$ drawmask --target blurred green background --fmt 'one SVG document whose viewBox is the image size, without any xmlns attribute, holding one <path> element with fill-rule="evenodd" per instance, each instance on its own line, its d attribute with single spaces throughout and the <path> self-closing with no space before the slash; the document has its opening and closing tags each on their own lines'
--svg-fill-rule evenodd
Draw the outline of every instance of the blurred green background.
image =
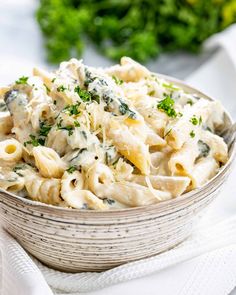
<svg viewBox="0 0 236 295">
<path fill-rule="evenodd" d="M 114 60 L 118 60 L 122 56 L 127 55 L 141 62 L 146 62 L 152 58 L 156 57 L 162 52 L 172 52 L 178 50 L 197 52 L 201 49 L 202 42 L 211 35 L 224 29 L 228 26 L 236 21 L 236 0 L 184 0 L 180 1 L 172 0 L 97 0 L 41 0 L 36 16 L 44 37 L 48 61 L 52 63 L 57 63 L 72 57 L 80 57 L 88 42 L 92 42 L 96 46 L 97 50 L 106 56 Z"/>
</svg>

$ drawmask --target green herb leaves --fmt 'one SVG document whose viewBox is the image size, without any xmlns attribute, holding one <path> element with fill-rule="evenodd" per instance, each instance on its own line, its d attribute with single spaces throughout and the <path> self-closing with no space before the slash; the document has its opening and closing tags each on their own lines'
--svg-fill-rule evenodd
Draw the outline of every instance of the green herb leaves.
<svg viewBox="0 0 236 295">
<path fill-rule="evenodd" d="M 92 98 L 90 93 L 87 91 L 82 89 L 78 86 L 77 85 L 74 89 L 74 90 L 80 97 L 82 101 L 87 102 L 91 101 Z"/>
<path fill-rule="evenodd" d="M 202 123 L 202 118 L 200 115 L 199 120 L 195 115 L 191 118 L 189 119 L 191 120 L 189 120 L 192 124 L 196 126 L 197 125 L 201 125 Z"/>
<path fill-rule="evenodd" d="M 76 167 L 74 166 L 70 166 L 66 171 L 70 174 L 72 174 L 75 170 L 76 172 Z"/>
<path fill-rule="evenodd" d="M 80 105 L 80 102 L 77 102 L 77 103 L 73 105 L 69 105 L 64 108 L 63 111 L 64 112 L 69 114 L 70 116 L 75 115 L 79 115 L 80 113 L 79 109 L 78 109 Z"/>
<path fill-rule="evenodd" d="M 63 119 L 59 119 L 61 120 L 57 123 L 57 130 L 64 130 L 68 131 L 68 135 L 71 136 L 73 134 L 74 126 L 70 125 L 64 126 L 62 126 Z"/>
<path fill-rule="evenodd" d="M 34 145 L 32 146 L 36 147 L 40 145 L 42 145 L 42 147 L 45 143 L 45 139 L 43 138 L 38 138 L 34 135 L 30 134 L 29 136 L 31 140 L 24 142 L 24 144 L 25 148 L 28 144 Z"/>
<path fill-rule="evenodd" d="M 195 136 L 195 132 L 192 130 L 189 135 L 190 135 L 191 138 L 194 138 Z"/>
<path fill-rule="evenodd" d="M 78 121 L 74 121 L 74 126 L 76 127 L 80 127 L 80 123 Z"/>
<path fill-rule="evenodd" d="M 61 85 L 57 87 L 57 91 L 60 92 L 64 92 L 67 88 L 63 85 Z"/>
<path fill-rule="evenodd" d="M 58 122 L 56 126 L 57 126 L 57 130 L 64 130 L 68 131 L 68 135 L 70 136 L 72 135 L 75 128 L 76 127 L 80 127 L 80 123 L 78 121 L 74 121 L 74 125 L 68 125 L 64 126 L 62 125 L 63 121 L 62 117 L 59 122 Z"/>
<path fill-rule="evenodd" d="M 120 79 L 115 76 L 112 76 L 112 78 L 115 82 L 117 85 L 121 85 L 125 82 L 124 81 Z"/>
<path fill-rule="evenodd" d="M 39 134 L 37 136 L 35 135 L 29 134 L 30 140 L 25 142 L 24 141 L 24 146 L 27 146 L 29 144 L 33 145 L 35 147 L 40 145 L 44 146 L 45 144 L 46 138 L 52 127 L 52 126 L 47 124 L 45 121 L 41 121 L 40 124 Z"/>
<path fill-rule="evenodd" d="M 195 116 L 191 118 L 190 121 L 193 125 L 198 125 L 198 120 Z"/>
<path fill-rule="evenodd" d="M 173 109 L 174 104 L 174 100 L 169 96 L 166 96 L 166 98 L 162 100 L 157 104 L 157 108 L 165 112 L 168 116 L 172 118 L 176 118 L 177 116 L 177 114 L 174 108 Z"/>
<path fill-rule="evenodd" d="M 193 105 L 193 101 L 194 100 L 190 99 L 187 101 L 187 105 L 188 103 L 191 107 Z"/>
<path fill-rule="evenodd" d="M 42 136 L 46 137 L 51 129 L 52 127 L 51 125 L 47 125 L 47 123 L 43 121 L 42 122 L 41 120 L 40 125 L 39 135 Z"/>
<path fill-rule="evenodd" d="M 17 80 L 14 82 L 19 85 L 21 85 L 19 84 L 26 85 L 27 84 L 29 77 L 23 76 L 21 77 Z"/>
</svg>

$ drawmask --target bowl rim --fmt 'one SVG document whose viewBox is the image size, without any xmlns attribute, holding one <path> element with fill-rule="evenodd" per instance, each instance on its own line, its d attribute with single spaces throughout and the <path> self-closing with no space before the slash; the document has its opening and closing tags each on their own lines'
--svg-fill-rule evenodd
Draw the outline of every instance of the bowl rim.
<svg viewBox="0 0 236 295">
<path fill-rule="evenodd" d="M 16 199 L 24 204 L 35 208 L 48 209 L 48 210 L 53 209 L 55 214 L 55 211 L 60 212 L 65 212 L 68 214 L 77 212 L 79 214 L 86 215 L 89 213 L 95 215 L 108 215 L 116 213 L 134 212 L 142 211 L 146 209 L 153 209 L 157 208 L 164 206 L 172 205 L 179 202 L 194 196 L 210 187 L 211 183 L 213 183 L 215 179 L 218 179 L 233 162 L 236 157 L 236 137 L 235 137 L 231 146 L 231 153 L 229 158 L 226 164 L 220 168 L 219 172 L 212 178 L 206 183 L 202 186 L 184 194 L 175 198 L 161 202 L 149 205 L 132 207 L 118 209 L 100 210 L 91 210 L 70 208 L 66 208 L 44 203 L 37 201 L 32 200 L 12 193 L 0 188 L 0 194 L 4 194 Z M 164 79 L 168 82 L 177 84 L 186 91 L 190 93 L 199 95 L 199 96 L 212 101 L 215 101 L 216 99 L 208 95 L 185 82 L 174 77 L 158 73 L 151 72 L 151 74 L 163 79 Z M 232 125 L 234 121 L 228 111 L 224 107 L 224 112 L 227 118 Z"/>
</svg>

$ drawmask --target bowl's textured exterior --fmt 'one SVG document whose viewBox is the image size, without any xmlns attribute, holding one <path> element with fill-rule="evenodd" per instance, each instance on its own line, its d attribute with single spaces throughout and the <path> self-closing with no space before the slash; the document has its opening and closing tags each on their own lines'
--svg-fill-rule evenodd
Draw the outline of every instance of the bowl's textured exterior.
<svg viewBox="0 0 236 295">
<path fill-rule="evenodd" d="M 173 247 L 188 237 L 192 230 L 193 225 L 199 214 L 215 197 L 228 176 L 235 154 L 235 141 L 231 147 L 229 161 L 222 167 L 220 172 L 205 186 L 172 200 L 149 206 L 101 212 L 95 211 L 60 208 L 43 204 L 19 197 L 1 190 L 0 195 L 0 216 L 3 226 L 27 251 L 47 265 L 53 268 L 68 272 L 91 271 L 102 271 L 125 263 L 157 254 Z M 210 98 L 181 82 L 165 76 L 168 81 L 177 83 L 190 92 L 198 94 L 210 100 Z M 225 117 L 225 126 L 232 124 L 230 117 L 226 112 Z"/>
</svg>

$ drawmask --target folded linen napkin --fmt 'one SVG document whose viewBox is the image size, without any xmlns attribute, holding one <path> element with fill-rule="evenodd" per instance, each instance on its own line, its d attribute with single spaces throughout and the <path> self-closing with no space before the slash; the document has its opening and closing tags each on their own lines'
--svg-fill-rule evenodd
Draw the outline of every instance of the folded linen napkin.
<svg viewBox="0 0 236 295">
<path fill-rule="evenodd" d="M 84 291 L 88 294 L 118 294 L 122 293 L 149 294 L 157 294 L 157 289 L 160 294 L 203 295 L 227 295 L 236 285 L 236 204 L 235 200 L 236 188 L 235 183 L 236 169 L 234 169 L 226 186 L 216 201 L 208 211 L 190 238 L 176 248 L 154 257 L 134 262 L 100 273 L 89 273 L 69 274 L 56 271 L 42 265 L 39 261 L 30 257 L 14 239 L 4 231 L 0 231 L 0 245 L 2 269 L 1 278 L 1 289 L 3 295 L 26 295 L 79 294 Z M 234 56 L 236 40 L 236 24 L 224 32 L 216 35 L 206 43 L 206 48 L 219 45 L 222 49 L 210 60 L 189 77 L 187 81 L 221 100 L 229 110 L 236 110 L 236 100 L 233 99 L 236 92 L 236 56 Z M 106 287 L 106 289 L 98 290 Z"/>
</svg>

